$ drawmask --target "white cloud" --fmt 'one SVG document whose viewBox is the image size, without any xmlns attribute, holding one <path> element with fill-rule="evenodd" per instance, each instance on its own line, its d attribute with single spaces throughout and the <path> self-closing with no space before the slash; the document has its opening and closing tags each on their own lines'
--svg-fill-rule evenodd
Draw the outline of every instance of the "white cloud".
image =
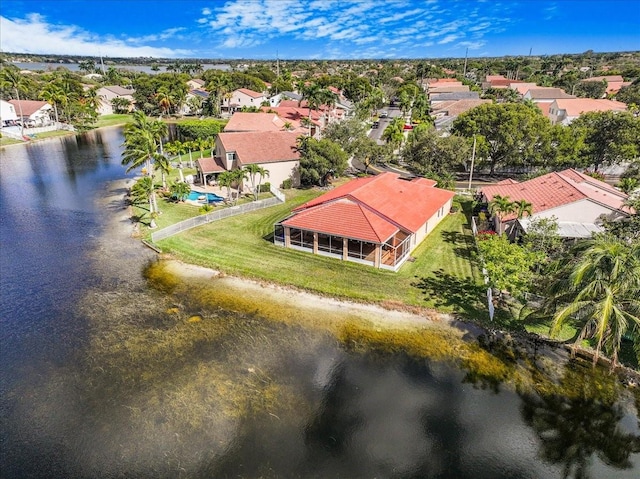
<svg viewBox="0 0 640 479">
<path fill-rule="evenodd" d="M 191 54 L 190 50 L 155 47 L 139 44 L 144 42 L 132 37 L 126 41 L 110 38 L 101 38 L 74 25 L 61 26 L 47 23 L 45 18 L 38 14 L 29 14 L 25 20 L 12 20 L 0 15 L 0 30 L 2 34 L 2 49 L 7 52 L 42 54 L 61 54 L 95 56 L 99 54 L 112 57 L 166 57 L 187 56 Z M 159 38 L 171 36 L 180 29 L 170 29 L 156 36 Z"/>
<path fill-rule="evenodd" d="M 212 11 L 208 8 L 203 8 L 201 12 L 202 15 L 207 16 L 211 15 Z"/>
<path fill-rule="evenodd" d="M 439 44 L 447 44 L 452 42 L 456 40 L 462 36 L 462 35 L 453 34 L 445 36 L 443 39 L 442 39 L 437 42 Z"/>
</svg>

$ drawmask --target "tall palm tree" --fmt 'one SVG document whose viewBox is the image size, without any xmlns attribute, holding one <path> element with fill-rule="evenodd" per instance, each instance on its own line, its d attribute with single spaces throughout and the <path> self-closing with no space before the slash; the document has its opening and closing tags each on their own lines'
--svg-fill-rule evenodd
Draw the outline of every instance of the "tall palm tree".
<svg viewBox="0 0 640 479">
<path fill-rule="evenodd" d="M 148 175 L 137 180 L 131 189 L 131 195 L 136 202 L 148 201 L 149 205 L 150 221 L 150 228 L 156 228 L 155 219 L 157 211 L 155 204 L 155 191 L 158 186 L 153 182 L 153 178 Z"/>
<path fill-rule="evenodd" d="M 237 169 L 232 171 L 233 182 L 236 184 L 237 194 L 235 200 L 236 204 L 240 196 L 240 194 L 243 188 L 244 183 L 248 178 L 247 172 L 243 169 Z"/>
<path fill-rule="evenodd" d="M 560 270 L 556 280 L 550 286 L 548 299 L 545 305 L 546 310 L 554 312 L 551 334 L 556 336 L 567 321 L 575 321 L 582 326 L 573 347 L 585 338 L 592 338 L 596 340 L 594 364 L 603 349 L 612 356 L 612 366 L 616 366 L 622 337 L 628 333 L 636 335 L 640 334 L 640 300 L 638 293 L 640 289 L 640 242 L 629 242 L 611 235 L 599 235 L 593 239 L 584 241 L 575 248 L 576 259 L 568 263 Z"/>
<path fill-rule="evenodd" d="M 231 200 L 231 187 L 234 181 L 233 173 L 229 171 L 224 171 L 218 175 L 217 179 L 218 183 L 221 187 L 227 187 L 227 200 Z"/>
<path fill-rule="evenodd" d="M 173 196 L 179 201 L 184 202 L 189 195 L 191 191 L 189 184 L 182 182 L 175 182 L 170 185 L 170 191 Z"/>
<path fill-rule="evenodd" d="M 519 219 L 523 218 L 526 213 L 530 217 L 532 214 L 532 204 L 523 199 L 520 200 L 513 203 L 513 208 Z"/>
<path fill-rule="evenodd" d="M 51 104 L 54 108 L 56 127 L 59 123 L 59 119 L 58 110 L 57 106 L 59 102 L 63 100 L 64 93 L 60 87 L 54 83 L 47 83 L 43 88 L 40 93 L 39 97 L 44 100 Z"/>
<path fill-rule="evenodd" d="M 145 164 L 147 176 L 153 177 L 153 160 L 158 158 L 158 154 L 162 155 L 162 140 L 166 135 L 168 131 L 167 125 L 163 121 L 149 119 L 142 111 L 136 111 L 133 115 L 133 122 L 127 124 L 124 128 L 124 150 L 122 154 L 122 166 L 128 166 L 127 171 L 128 172 Z M 155 192 L 152 196 L 153 203 L 155 204 Z"/>
<path fill-rule="evenodd" d="M 251 181 L 252 190 L 254 194 L 254 200 L 257 201 L 259 193 L 260 188 L 260 184 L 263 177 L 269 177 L 269 171 L 257 164 L 249 164 L 244 167 L 245 172 L 248 174 Z M 259 178 L 258 184 L 256 188 L 256 177 L 260 177 Z"/>
<path fill-rule="evenodd" d="M 514 212 L 514 203 L 510 200 L 508 196 L 495 195 L 489 203 L 489 212 L 497 217 L 499 222 L 498 227 L 498 233 L 501 234 L 503 233 L 503 218 L 508 214 Z"/>
<path fill-rule="evenodd" d="M 20 114 L 21 123 L 21 136 L 24 136 L 24 127 L 22 106 L 20 98 L 20 91 L 24 89 L 25 83 L 25 79 L 22 75 L 17 67 L 5 67 L 0 70 L 0 84 L 13 88 L 16 95 L 16 99 L 18 102 L 18 106 Z"/>
</svg>

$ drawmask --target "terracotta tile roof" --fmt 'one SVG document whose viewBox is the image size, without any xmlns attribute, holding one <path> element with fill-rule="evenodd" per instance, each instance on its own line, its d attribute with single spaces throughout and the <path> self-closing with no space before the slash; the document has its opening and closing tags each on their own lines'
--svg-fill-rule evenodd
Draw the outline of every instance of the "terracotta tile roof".
<svg viewBox="0 0 640 479">
<path fill-rule="evenodd" d="M 526 94 L 530 89 L 540 88 L 539 87 L 536 83 L 528 83 L 523 83 L 515 84 L 511 87 L 514 89 L 521 95 L 522 95 Z"/>
<path fill-rule="evenodd" d="M 524 81 L 507 79 L 501 78 L 496 78 L 498 79 L 487 80 L 492 88 L 499 87 L 508 87 L 514 84 L 520 83 L 524 83 Z"/>
<path fill-rule="evenodd" d="M 279 118 L 276 114 L 272 113 L 236 112 L 232 116 L 224 129 L 225 132 L 267 131 L 282 131 L 285 122 Z"/>
<path fill-rule="evenodd" d="M 444 108 L 436 108 L 437 104 L 433 107 L 435 111 L 440 112 L 445 111 L 448 116 L 457 116 L 478 106 L 487 103 L 491 103 L 491 100 L 475 99 L 463 99 L 455 101 L 449 102 L 443 102 L 447 104 Z"/>
<path fill-rule="evenodd" d="M 16 114 L 20 115 L 21 111 L 24 117 L 30 116 L 42 108 L 46 106 L 51 106 L 45 101 L 23 100 L 9 100 L 9 103 L 15 107 Z"/>
<path fill-rule="evenodd" d="M 540 109 L 544 117 L 549 117 L 549 111 L 552 104 L 553 103 L 547 102 L 538 102 L 534 104 Z"/>
<path fill-rule="evenodd" d="M 624 111 L 628 108 L 625 103 L 612 100 L 604 99 L 578 98 L 574 98 L 572 99 L 558 99 L 553 103 L 561 110 L 565 110 L 567 116 L 578 116 L 583 113 L 595 111 Z"/>
<path fill-rule="evenodd" d="M 399 230 L 398 226 L 370 210 L 365 206 L 348 198 L 340 198 L 300 212 L 284 221 L 284 225 L 297 228 L 376 243 L 383 243 Z"/>
<path fill-rule="evenodd" d="M 533 99 L 553 99 L 572 98 L 576 97 L 567 93 L 563 90 L 559 88 L 543 87 L 538 87 L 533 89 L 529 89 L 527 93 L 523 96 Z"/>
<path fill-rule="evenodd" d="M 445 85 L 447 84 L 441 86 L 439 85 L 435 87 L 429 86 L 429 94 L 447 93 L 468 92 L 470 91 L 469 86 L 465 85 Z"/>
<path fill-rule="evenodd" d="M 293 132 L 277 131 L 258 131 L 252 132 L 222 133 L 218 134 L 218 140 L 223 148 L 226 152 L 235 151 L 240 166 L 255 163 L 271 163 L 287 161 L 299 161 L 300 155 L 296 148 L 298 134 Z"/>
<path fill-rule="evenodd" d="M 210 158 L 203 158 L 197 160 L 197 169 L 205 174 L 220 172 L 226 171 L 224 167 L 220 158 L 208 157 Z"/>
<path fill-rule="evenodd" d="M 605 81 L 609 83 L 610 82 L 623 82 L 624 80 L 622 76 L 620 75 L 609 75 L 607 76 L 601 76 L 593 77 L 582 80 L 583 82 L 592 81 Z"/>
<path fill-rule="evenodd" d="M 431 181 L 418 180 L 410 181 L 402 179 L 395 173 L 388 172 L 377 176 L 355 179 L 295 209 L 295 213 L 322 205 L 329 204 L 338 199 L 345 198 L 359 204 L 379 216 L 405 230 L 414 233 L 443 206 L 454 196 L 454 192 L 433 187 Z M 384 236 L 385 229 L 377 235 Z"/>
<path fill-rule="evenodd" d="M 571 168 L 560 172 L 553 172 L 521 183 L 515 182 L 509 183 L 503 182 L 481 188 L 483 194 L 489 202 L 497 195 L 508 197 L 512 201 L 524 200 L 532 204 L 533 213 L 536 213 L 587 199 L 606 206 L 614 210 L 622 210 L 624 200 L 628 196 L 605 183 L 582 174 Z M 504 218 L 506 221 L 515 218 L 515 213 Z"/>
<path fill-rule="evenodd" d="M 235 90 L 235 92 L 240 92 L 244 94 L 253 98 L 260 98 L 265 96 L 263 93 L 244 88 L 240 88 L 240 89 Z"/>
</svg>

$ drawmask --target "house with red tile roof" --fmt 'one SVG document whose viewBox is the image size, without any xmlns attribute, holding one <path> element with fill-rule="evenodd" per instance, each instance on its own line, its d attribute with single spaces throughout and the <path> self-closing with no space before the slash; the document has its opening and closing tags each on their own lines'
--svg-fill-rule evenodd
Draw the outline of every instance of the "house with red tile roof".
<svg viewBox="0 0 640 479">
<path fill-rule="evenodd" d="M 286 179 L 291 179 L 294 186 L 299 185 L 299 166 L 300 154 L 297 148 L 297 139 L 299 135 L 295 132 L 281 131 L 250 131 L 235 133 L 223 132 L 218 134 L 216 143 L 215 158 L 216 165 L 222 165 L 223 171 L 230 171 L 242 168 L 250 164 L 256 164 L 269 171 L 269 182 L 279 188 Z M 211 163 L 211 168 L 217 168 Z"/>
<path fill-rule="evenodd" d="M 225 125 L 224 132 L 270 131 L 283 131 L 285 122 L 274 113 L 242 112 L 235 112 L 231 117 L 228 123 Z"/>
<path fill-rule="evenodd" d="M 136 91 L 133 89 L 129 89 L 116 85 L 107 85 L 109 86 L 104 86 L 98 89 L 96 93 L 100 101 L 100 103 L 97 109 L 99 115 L 114 114 L 114 109 L 112 105 L 112 101 L 117 98 L 124 98 L 130 102 L 130 112 L 135 102 L 133 95 Z"/>
<path fill-rule="evenodd" d="M 560 236 L 570 237 L 571 231 L 600 231 L 600 219 L 603 215 L 612 219 L 625 216 L 630 213 L 624 203 L 628 196 L 610 185 L 571 168 L 558 172 L 554 172 L 522 182 L 511 180 L 483 187 L 480 191 L 485 202 L 490 203 L 496 195 L 508 197 L 510 201 L 516 202 L 523 200 L 531 204 L 532 213 L 529 219 L 555 217 L 558 222 Z M 510 213 L 501 219 L 494 217 L 496 231 L 504 231 L 511 236 L 515 235 L 522 224 L 517 225 L 518 219 L 515 213 Z"/>
<path fill-rule="evenodd" d="M 575 96 L 567 93 L 563 90 L 559 88 L 549 87 L 534 87 L 536 88 L 531 88 L 523 95 L 523 99 L 532 101 L 535 103 L 550 103 L 557 99 L 576 98 Z"/>
<path fill-rule="evenodd" d="M 296 208 L 289 217 L 275 225 L 274 241 L 277 245 L 381 268 L 396 271 L 410 258 L 410 254 L 435 228 L 449 214 L 454 192 L 435 187 L 436 182 L 425 178 L 405 179 L 391 171 L 375 176 L 355 179 L 328 192 L 323 195 Z"/>
<path fill-rule="evenodd" d="M 229 111 L 233 111 L 241 109 L 243 107 L 253 107 L 260 108 L 263 102 L 268 101 L 268 97 L 263 93 L 244 88 L 240 88 L 232 92 L 228 98 L 224 98 L 222 104 L 223 108 Z"/>
<path fill-rule="evenodd" d="M 26 126 L 28 122 L 32 126 L 42 126 L 50 124 L 52 121 L 53 109 L 52 105 L 45 101 L 27 100 L 15 100 L 11 99 L 8 103 L 14 107 L 18 120 L 23 121 Z"/>
<path fill-rule="evenodd" d="M 610 111 L 626 111 L 628 106 L 624 103 L 612 100 L 604 99 L 577 98 L 557 99 L 552 102 L 549 108 L 549 118 L 552 124 L 560 124 L 567 125 L 582 114 L 587 112 Z"/>
<path fill-rule="evenodd" d="M 621 75 L 609 75 L 607 76 L 603 76 L 593 77 L 586 79 L 582 80 L 582 82 L 597 81 L 606 81 L 607 85 L 604 96 L 608 95 L 612 95 L 616 93 L 623 87 L 628 86 L 632 84 L 632 82 L 625 82 Z"/>
</svg>

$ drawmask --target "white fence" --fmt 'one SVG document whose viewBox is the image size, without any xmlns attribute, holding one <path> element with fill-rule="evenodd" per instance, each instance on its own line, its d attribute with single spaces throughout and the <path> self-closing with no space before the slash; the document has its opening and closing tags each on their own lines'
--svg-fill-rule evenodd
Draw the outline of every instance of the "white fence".
<svg viewBox="0 0 640 479">
<path fill-rule="evenodd" d="M 277 205 L 284 202 L 284 194 L 277 190 L 279 194 L 275 197 L 225 208 L 220 208 L 206 214 L 190 218 L 152 233 L 151 238 L 153 243 L 187 230 L 215 221 L 240 214 Z"/>
</svg>

